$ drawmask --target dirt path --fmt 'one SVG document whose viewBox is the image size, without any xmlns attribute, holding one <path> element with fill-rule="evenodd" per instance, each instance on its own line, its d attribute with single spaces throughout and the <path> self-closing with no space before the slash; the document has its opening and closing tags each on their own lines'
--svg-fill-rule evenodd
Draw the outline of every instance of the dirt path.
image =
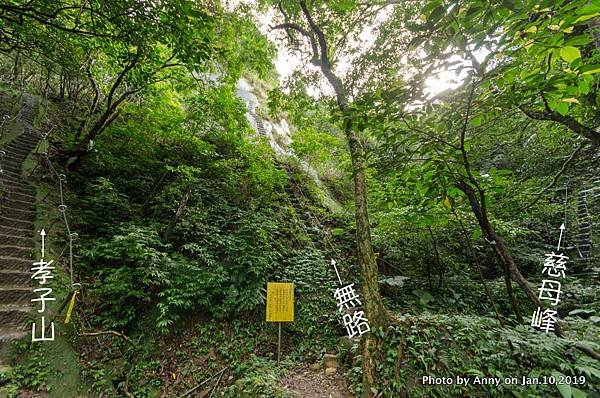
<svg viewBox="0 0 600 398">
<path fill-rule="evenodd" d="M 307 365 L 290 371 L 281 381 L 281 386 L 290 393 L 290 397 L 307 398 L 354 398 L 355 396 L 349 391 L 345 379 L 338 373 L 332 375 L 326 376 L 323 370 L 315 371 L 311 370 Z"/>
</svg>

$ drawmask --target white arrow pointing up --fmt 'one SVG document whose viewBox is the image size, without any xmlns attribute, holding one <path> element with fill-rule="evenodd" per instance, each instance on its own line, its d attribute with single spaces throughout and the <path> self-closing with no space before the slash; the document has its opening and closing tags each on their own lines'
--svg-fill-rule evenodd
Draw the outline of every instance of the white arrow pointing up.
<svg viewBox="0 0 600 398">
<path fill-rule="evenodd" d="M 45 249 L 45 239 L 46 233 L 43 227 L 40 233 L 41 237 L 41 255 L 42 259 L 44 257 Z"/>
<path fill-rule="evenodd" d="M 333 266 L 339 281 L 340 285 L 342 285 L 342 282 L 338 271 L 336 265 L 336 261 L 333 259 L 331 259 L 331 265 Z"/>
<path fill-rule="evenodd" d="M 557 247 L 557 251 L 561 250 L 560 249 L 563 233 L 565 229 L 565 225 L 563 222 L 560 227 L 560 234 L 558 243 Z"/>
</svg>

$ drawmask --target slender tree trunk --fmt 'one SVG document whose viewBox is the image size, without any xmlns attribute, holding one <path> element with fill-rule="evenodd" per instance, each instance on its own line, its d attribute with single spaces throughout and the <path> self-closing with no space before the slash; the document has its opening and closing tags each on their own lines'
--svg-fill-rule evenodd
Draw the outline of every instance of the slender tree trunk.
<svg viewBox="0 0 600 398">
<path fill-rule="evenodd" d="M 459 224 L 464 237 L 466 245 L 465 246 L 467 258 L 471 266 L 475 263 L 485 292 L 491 304 L 497 318 L 501 326 L 504 326 L 504 322 L 499 312 L 494 299 L 484 277 L 479 259 L 475 251 L 470 237 L 462 221 L 457 214 L 453 208 L 452 213 L 456 218 Z"/>
<path fill-rule="evenodd" d="M 510 276 L 521 288 L 532 302 L 537 306 L 541 308 L 545 308 L 544 304 L 540 301 L 537 294 L 532 290 L 527 281 L 520 272 L 507 246 L 497 233 L 495 229 L 491 224 L 486 213 L 479 202 L 473 188 L 464 181 L 456 182 L 456 187 L 462 191 L 467 197 L 482 231 L 490 243 L 496 255 L 500 261 L 503 267 L 507 269 Z M 555 333 L 562 336 L 562 331 L 558 323 L 555 326 Z"/>
<path fill-rule="evenodd" d="M 387 326 L 389 323 L 389 316 L 382 302 L 379 288 L 378 273 L 376 258 L 372 246 L 369 218 L 368 217 L 367 189 L 365 167 L 365 163 L 359 147 L 358 139 L 355 132 L 351 128 L 349 120 L 346 129 L 346 134 L 349 144 L 354 174 L 356 233 L 358 257 L 363 283 L 361 285 L 364 298 L 363 304 L 371 326 Z"/>
<path fill-rule="evenodd" d="M 73 150 L 75 154 L 83 153 L 86 149 L 92 140 L 94 140 L 104 129 L 110 122 L 116 118 L 116 114 L 112 114 L 108 109 L 102 116 L 92 127 L 89 132 L 84 138 L 83 140 L 79 142 Z"/>
<path fill-rule="evenodd" d="M 48 97 L 50 84 L 51 72 L 50 67 L 48 66 L 46 75 L 45 82 L 43 90 L 43 95 L 46 99 Z"/>
<path fill-rule="evenodd" d="M 337 104 L 344 118 L 344 132 L 347 138 L 354 176 L 354 187 L 357 253 L 357 257 L 362 279 L 363 307 L 371 327 L 384 328 L 390 323 L 390 317 L 382 303 L 379 287 L 377 263 L 371 240 L 367 200 L 366 168 L 364 153 L 356 132 L 352 124 L 352 112 L 349 107 L 348 98 L 345 87 L 341 79 L 336 75 L 330 59 L 327 38 L 313 18 L 305 0 L 300 0 L 299 5 L 304 16 L 310 27 L 310 31 L 294 28 L 307 38 L 310 42 L 313 53 L 313 62 L 319 69 L 331 85 L 335 93 Z M 362 398 L 373 397 L 371 389 L 375 382 L 373 360 L 371 351 L 377 348 L 376 339 L 373 334 L 369 333 L 362 339 L 363 357 L 363 385 Z M 278 28 L 289 28 L 294 25 L 284 24 Z"/>
<path fill-rule="evenodd" d="M 168 242 L 173 231 L 188 203 L 192 188 L 191 183 L 185 190 L 181 198 L 177 209 L 176 210 L 175 214 L 164 233 L 163 237 L 165 242 Z"/>
<path fill-rule="evenodd" d="M 20 56 L 19 58 L 20 53 L 18 50 L 16 53 L 14 62 L 13 67 L 13 80 L 15 85 L 17 85 L 19 82 L 19 64 Z"/>
<path fill-rule="evenodd" d="M 62 101 L 64 99 L 65 95 L 65 84 L 64 71 L 64 67 L 61 71 L 60 78 L 60 82 L 59 97 Z"/>
<path fill-rule="evenodd" d="M 519 306 L 517 302 L 513 291 L 511 278 L 509 270 L 503 261 L 501 264 L 503 271 L 507 294 L 518 323 L 523 324 L 524 322 L 522 314 Z"/>
<path fill-rule="evenodd" d="M 438 280 L 437 289 L 439 290 L 441 289 L 443 285 L 444 269 L 444 264 L 441 258 L 438 248 L 437 242 L 434 235 L 432 230 L 431 227 L 428 227 L 428 231 L 429 231 L 435 255 L 436 260 L 438 267 L 438 274 L 439 278 Z"/>
</svg>

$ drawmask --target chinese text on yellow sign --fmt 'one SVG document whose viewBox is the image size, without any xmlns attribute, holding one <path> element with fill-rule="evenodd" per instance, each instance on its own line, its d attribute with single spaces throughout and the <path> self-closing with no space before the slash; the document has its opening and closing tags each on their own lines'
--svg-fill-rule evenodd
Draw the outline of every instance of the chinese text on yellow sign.
<svg viewBox="0 0 600 398">
<path fill-rule="evenodd" d="M 267 286 L 267 297 L 266 320 L 268 322 L 294 322 L 294 292 L 293 283 L 279 283 L 269 282 Z"/>
</svg>

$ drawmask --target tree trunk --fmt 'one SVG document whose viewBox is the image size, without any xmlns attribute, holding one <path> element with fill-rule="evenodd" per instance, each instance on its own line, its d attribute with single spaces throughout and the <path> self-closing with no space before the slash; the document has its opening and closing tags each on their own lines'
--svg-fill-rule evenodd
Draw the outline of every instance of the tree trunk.
<svg viewBox="0 0 600 398">
<path fill-rule="evenodd" d="M 19 67 L 20 53 L 18 50 L 16 53 L 14 62 L 13 67 L 13 79 L 15 86 L 20 86 L 20 84 L 18 84 L 20 80 L 19 77 Z"/>
<path fill-rule="evenodd" d="M 504 322 L 501 317 L 497 307 L 494 299 L 484 277 L 480 262 L 476 252 L 474 248 L 470 237 L 462 221 L 454 209 L 452 209 L 452 213 L 456 218 L 458 222 L 464 237 L 465 241 L 465 250 L 468 262 L 471 266 L 476 265 L 484 290 L 490 302 L 495 313 L 496 317 L 499 322 L 501 326 L 504 326 Z"/>
<path fill-rule="evenodd" d="M 87 150 L 88 145 L 109 125 L 118 117 L 120 111 L 115 111 L 107 110 L 102 116 L 94 125 L 84 139 L 71 150 L 65 152 L 65 155 L 74 157 L 75 159 L 69 164 L 69 168 L 73 169 L 77 167 Z"/>
<path fill-rule="evenodd" d="M 512 287 L 512 283 L 509 269 L 508 268 L 505 263 L 501 262 L 501 266 L 502 266 L 507 293 L 511 306 L 516 317 L 518 323 L 523 324 L 524 322 L 522 314 L 519 306 L 514 295 Z"/>
<path fill-rule="evenodd" d="M 176 210 L 175 214 L 164 233 L 163 238 L 165 242 L 168 242 L 171 234 L 184 211 L 187 205 L 191 192 L 192 187 L 190 183 L 185 190 L 181 198 L 177 209 Z"/>
<path fill-rule="evenodd" d="M 492 246 L 495 253 L 503 266 L 507 269 L 510 276 L 521 288 L 536 307 L 545 308 L 545 306 L 539 299 L 537 294 L 532 290 L 527 281 L 520 272 L 507 246 L 497 233 L 495 229 L 490 223 L 485 210 L 482 208 L 472 187 L 463 181 L 459 181 L 454 185 L 466 195 L 482 231 Z M 559 324 L 555 323 L 555 334 L 562 337 L 562 331 Z"/>
<path fill-rule="evenodd" d="M 92 140 L 94 139 L 103 131 L 109 120 L 114 119 L 111 115 L 108 109 L 103 115 L 92 127 L 89 132 L 84 138 L 83 140 L 79 142 L 73 150 L 75 154 L 83 153 L 86 149 Z"/>
<path fill-rule="evenodd" d="M 366 176 L 365 171 L 365 162 L 360 152 L 358 140 L 355 132 L 351 130 L 350 122 L 347 122 L 346 131 L 346 135 L 349 142 L 350 151 L 353 169 L 355 172 L 354 180 L 355 194 L 355 205 L 356 233 L 358 258 L 363 282 L 361 286 L 364 298 L 363 303 L 367 317 L 371 326 L 380 327 L 384 327 L 388 325 L 389 321 L 389 316 L 382 302 L 379 288 L 377 262 L 372 246 L 368 213 Z"/>
<path fill-rule="evenodd" d="M 354 187 L 357 251 L 357 257 L 362 279 L 363 307 L 371 327 L 384 328 L 389 324 L 390 318 L 384 306 L 380 295 L 376 257 L 372 247 L 368 214 L 367 198 L 366 169 L 364 153 L 352 124 L 352 114 L 348 104 L 348 97 L 342 80 L 336 75 L 330 60 L 327 38 L 313 18 L 305 0 L 299 0 L 299 6 L 310 27 L 311 33 L 300 28 L 299 32 L 309 39 L 313 53 L 313 62 L 330 83 L 335 93 L 337 104 L 344 118 L 344 130 L 348 143 L 354 177 Z M 376 340 L 373 334 L 368 334 L 362 339 L 363 349 L 363 386 L 362 397 L 369 397 L 373 395 L 371 388 L 375 382 L 371 350 L 376 348 Z M 291 27 L 285 24 L 280 27 Z"/>
<path fill-rule="evenodd" d="M 436 261 L 438 266 L 438 277 L 439 277 L 437 286 L 437 290 L 441 289 L 443 285 L 444 271 L 444 264 L 441 258 L 438 248 L 437 242 L 433 233 L 432 229 L 428 225 L 428 230 L 430 234 L 431 239 Z M 431 292 L 431 285 L 430 290 Z"/>
</svg>

